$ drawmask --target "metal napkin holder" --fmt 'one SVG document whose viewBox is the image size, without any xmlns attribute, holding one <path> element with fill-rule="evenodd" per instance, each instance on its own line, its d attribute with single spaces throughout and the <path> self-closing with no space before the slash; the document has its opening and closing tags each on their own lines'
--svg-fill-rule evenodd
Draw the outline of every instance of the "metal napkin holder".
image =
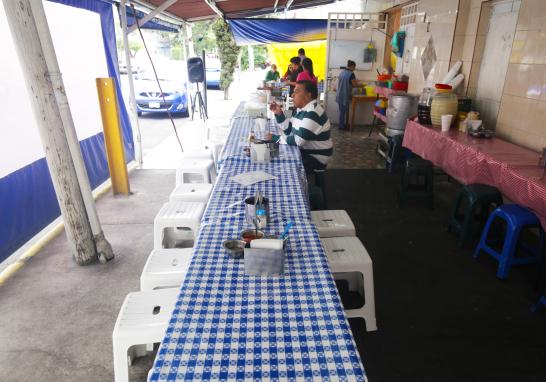
<svg viewBox="0 0 546 382">
<path fill-rule="evenodd" d="M 282 249 L 244 248 L 244 271 L 246 275 L 255 276 L 281 276 L 284 272 L 285 252 L 286 242 L 285 242 Z"/>
</svg>

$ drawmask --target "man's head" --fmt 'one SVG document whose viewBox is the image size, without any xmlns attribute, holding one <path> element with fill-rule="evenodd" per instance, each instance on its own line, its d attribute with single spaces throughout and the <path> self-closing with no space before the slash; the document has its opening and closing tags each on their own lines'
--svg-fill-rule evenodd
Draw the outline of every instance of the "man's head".
<svg viewBox="0 0 546 382">
<path fill-rule="evenodd" d="M 298 57 L 292 57 L 290 60 L 291 65 L 292 63 L 292 68 L 293 70 L 297 70 L 299 67 L 301 63 L 301 59 Z"/>
<path fill-rule="evenodd" d="M 356 67 L 356 63 L 354 61 L 350 60 L 348 60 L 347 65 L 347 69 L 348 69 L 352 71 L 354 71 L 355 67 Z"/>
<path fill-rule="evenodd" d="M 295 108 L 301 108 L 303 107 L 313 100 L 317 99 L 318 93 L 317 86 L 313 82 L 306 80 L 297 81 L 294 91 L 293 96 L 293 100 Z"/>
<path fill-rule="evenodd" d="M 298 51 L 298 55 L 305 55 L 305 50 L 302 48 L 301 47 Z"/>
<path fill-rule="evenodd" d="M 277 70 L 277 68 L 275 64 L 272 64 L 271 66 L 271 70 L 274 72 L 278 71 Z"/>
</svg>

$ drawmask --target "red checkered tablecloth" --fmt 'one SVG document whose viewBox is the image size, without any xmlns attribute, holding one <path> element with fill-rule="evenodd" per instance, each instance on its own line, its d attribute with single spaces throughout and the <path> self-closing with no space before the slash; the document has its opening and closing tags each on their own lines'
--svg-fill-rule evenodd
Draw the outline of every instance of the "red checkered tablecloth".
<svg viewBox="0 0 546 382">
<path fill-rule="evenodd" d="M 442 133 L 440 129 L 422 125 L 410 119 L 407 123 L 403 142 L 403 146 L 425 159 L 429 160 L 449 174 L 464 184 L 480 183 L 497 187 L 505 196 L 513 202 L 531 209 L 540 218 L 543 228 L 546 228 L 546 178 L 543 170 L 539 165 L 539 154 L 533 151 L 497 138 L 487 139 L 476 138 L 453 129 L 448 133 Z"/>
</svg>

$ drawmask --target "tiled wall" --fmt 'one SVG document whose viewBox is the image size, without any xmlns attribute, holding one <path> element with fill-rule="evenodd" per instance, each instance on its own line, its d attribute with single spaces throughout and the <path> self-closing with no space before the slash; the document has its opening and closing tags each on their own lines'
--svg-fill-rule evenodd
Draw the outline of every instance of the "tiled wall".
<svg viewBox="0 0 546 382">
<path fill-rule="evenodd" d="M 497 134 L 511 141 L 538 151 L 546 146 L 546 0 L 522 0 L 508 69 L 496 128 Z"/>
<path fill-rule="evenodd" d="M 409 92 L 419 94 L 427 84 L 430 86 L 439 81 L 447 74 L 450 64 L 450 60 L 459 4 L 459 0 L 419 0 L 418 13 L 425 13 L 426 19 L 429 23 L 419 20 L 416 25 L 410 72 Z M 436 65 L 427 79 L 424 78 L 421 66 L 420 58 L 431 36 L 432 36 L 437 59 Z"/>
<path fill-rule="evenodd" d="M 484 50 L 489 20 L 489 8 L 484 0 L 420 0 L 418 12 L 424 12 L 430 24 L 427 32 L 427 23 L 420 20 L 416 25 L 409 89 L 413 93 L 419 94 L 426 85 L 431 85 L 443 78 L 452 64 L 459 60 L 464 61 L 461 71 L 465 76 L 465 81 L 456 91 L 460 94 L 465 94 L 474 99 L 476 95 L 482 55 Z M 515 143 L 538 151 L 546 146 L 546 0 L 522 0 L 508 70 L 506 75 L 496 129 L 497 135 Z M 430 36 L 432 35 L 438 61 L 434 70 L 428 79 L 423 78 L 420 58 Z"/>
</svg>

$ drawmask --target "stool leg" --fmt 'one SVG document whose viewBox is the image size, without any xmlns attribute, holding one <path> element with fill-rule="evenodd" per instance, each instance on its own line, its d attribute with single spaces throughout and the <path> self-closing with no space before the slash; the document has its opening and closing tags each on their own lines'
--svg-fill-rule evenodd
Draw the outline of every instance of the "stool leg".
<svg viewBox="0 0 546 382">
<path fill-rule="evenodd" d="M 459 209 L 462 201 L 463 199 L 463 194 L 464 193 L 460 192 L 455 201 L 448 224 L 448 232 L 451 232 L 451 228 L 455 228 L 455 231 L 458 232 L 458 227 L 459 223 L 457 218 Z"/>
<path fill-rule="evenodd" d="M 490 216 L 482 232 L 479 243 L 478 244 L 473 255 L 473 258 L 477 260 L 479 257 L 481 249 L 485 246 L 487 246 L 487 238 L 492 224 L 496 216 L 496 212 L 493 212 Z"/>
<path fill-rule="evenodd" d="M 473 230 L 474 217 L 476 205 L 471 204 L 469 200 L 469 202 L 465 209 L 465 213 L 463 221 L 460 232 L 459 245 L 461 248 L 466 243 Z"/>
<path fill-rule="evenodd" d="M 398 200 L 399 206 L 401 209 L 404 205 L 406 197 L 406 193 L 409 182 L 409 175 L 407 171 L 407 169 L 405 169 L 403 174 L 402 176 L 402 180 L 401 191 L 400 189 Z"/>
<path fill-rule="evenodd" d="M 429 208 L 433 210 L 434 204 L 434 196 L 433 192 L 434 182 L 434 178 L 433 169 L 426 173 L 428 174 L 424 177 L 426 178 L 426 183 L 428 199 Z"/>
<path fill-rule="evenodd" d="M 508 226 L 506 236 L 501 253 L 501 257 L 499 260 L 499 267 L 496 275 L 498 278 L 503 279 L 507 278 L 515 255 L 515 251 L 517 246 L 517 242 L 521 231 L 519 228 L 513 227 Z"/>
<path fill-rule="evenodd" d="M 369 271 L 362 275 L 364 279 L 364 298 L 365 296 L 364 314 L 366 323 L 366 327 L 367 331 L 377 331 L 377 328 L 375 312 L 374 289 L 373 273 L 373 269 L 370 263 Z"/>
<path fill-rule="evenodd" d="M 129 382 L 128 354 L 127 356 L 128 349 L 128 345 L 120 343 L 114 339 L 113 344 L 114 370 L 115 378 L 115 382 Z"/>
</svg>

